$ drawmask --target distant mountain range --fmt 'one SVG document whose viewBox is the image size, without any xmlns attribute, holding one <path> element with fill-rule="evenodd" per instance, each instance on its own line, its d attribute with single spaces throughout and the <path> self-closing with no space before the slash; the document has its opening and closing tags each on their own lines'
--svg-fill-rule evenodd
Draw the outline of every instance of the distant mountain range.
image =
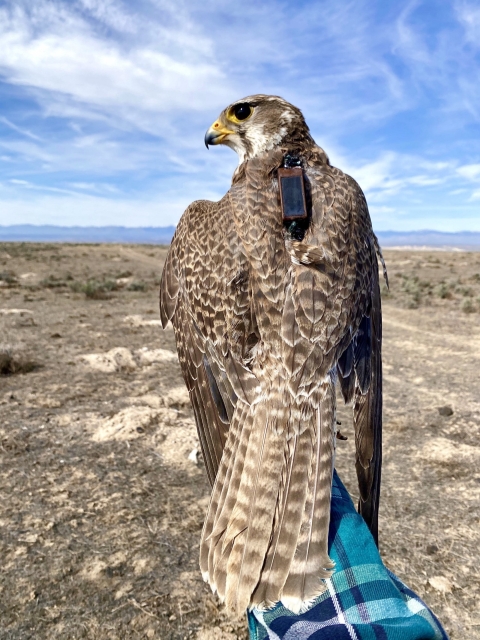
<svg viewBox="0 0 480 640">
<path fill-rule="evenodd" d="M 149 244 L 169 244 L 175 231 L 175 226 L 161 227 L 123 227 L 119 226 L 99 227 L 67 227 L 48 225 L 26 225 L 0 226 L 0 241 L 29 242 L 61 242 L 84 243 L 116 243 Z M 424 247 L 442 249 L 480 250 L 480 232 L 465 232 L 450 233 L 428 230 L 406 232 L 384 231 L 376 232 L 382 247 Z"/>
<path fill-rule="evenodd" d="M 0 241 L 31 242 L 59 242 L 82 243 L 121 243 L 144 244 L 169 244 L 175 231 L 175 226 L 161 227 L 127 227 L 117 226 L 95 227 L 86 227 L 76 226 L 68 227 L 48 225 L 39 225 L 21 224 L 23 225 L 0 226 Z"/>
<path fill-rule="evenodd" d="M 418 231 L 397 232 L 395 231 L 381 231 L 377 232 L 378 239 L 383 247 L 421 247 L 441 249 L 445 249 L 480 250 L 480 232 L 472 232 L 466 231 L 451 233 L 443 232 L 432 230 L 420 230 Z"/>
</svg>

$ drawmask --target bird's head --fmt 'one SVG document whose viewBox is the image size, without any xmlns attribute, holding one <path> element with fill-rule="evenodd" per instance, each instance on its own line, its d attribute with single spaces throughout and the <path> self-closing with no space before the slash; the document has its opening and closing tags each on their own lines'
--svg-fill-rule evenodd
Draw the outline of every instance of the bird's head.
<svg viewBox="0 0 480 640">
<path fill-rule="evenodd" d="M 242 99 L 235 102 L 222 111 L 219 117 L 206 132 L 205 141 L 206 146 L 222 144 L 229 146 L 238 154 L 240 162 L 247 160 L 281 145 L 298 147 L 313 142 L 307 125 L 300 110 L 278 96 L 260 95 L 254 95 Z"/>
</svg>

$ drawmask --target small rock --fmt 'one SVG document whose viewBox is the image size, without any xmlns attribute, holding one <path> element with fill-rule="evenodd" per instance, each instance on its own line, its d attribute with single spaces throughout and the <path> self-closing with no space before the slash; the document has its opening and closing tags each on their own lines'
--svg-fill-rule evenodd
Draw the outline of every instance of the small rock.
<svg viewBox="0 0 480 640">
<path fill-rule="evenodd" d="M 438 411 L 441 416 L 448 417 L 452 415 L 453 415 L 454 412 L 451 406 L 447 405 L 440 407 L 438 407 Z"/>
<path fill-rule="evenodd" d="M 134 327 L 152 326 L 157 327 L 161 327 L 161 320 L 159 319 L 148 320 L 144 319 L 141 315 L 129 315 L 124 317 L 123 321 L 129 324 Z"/>
<path fill-rule="evenodd" d="M 437 553 L 439 551 L 439 547 L 437 545 L 433 544 L 431 545 L 427 545 L 426 549 L 426 553 L 429 555 L 433 555 Z"/>
<path fill-rule="evenodd" d="M 159 415 L 159 411 L 146 407 L 128 407 L 121 410 L 112 416 L 102 420 L 97 417 L 92 420 L 91 425 L 93 429 L 92 438 L 93 441 L 102 442 L 112 440 L 128 440 L 139 437 L 142 433 L 146 432 L 149 427 L 158 421 Z"/>
<path fill-rule="evenodd" d="M 453 586 L 452 582 L 448 578 L 441 576 L 435 576 L 428 579 L 428 583 L 437 591 L 444 594 L 452 592 Z"/>
<path fill-rule="evenodd" d="M 181 386 L 171 387 L 163 397 L 163 404 L 167 407 L 179 408 L 190 404 L 189 394 L 185 385 L 179 385 Z"/>
<path fill-rule="evenodd" d="M 30 533 L 25 536 L 23 541 L 29 544 L 33 544 L 37 542 L 38 540 L 38 535 L 34 533 Z"/>
<path fill-rule="evenodd" d="M 124 371 L 134 371 L 137 367 L 137 366 L 132 353 L 128 348 L 122 347 L 112 348 L 110 351 L 100 354 L 86 354 L 78 356 L 81 362 L 93 369 L 99 371 L 106 373 Z"/>
<path fill-rule="evenodd" d="M 116 280 L 116 284 L 121 287 L 122 287 L 128 284 L 132 281 L 132 278 L 130 277 L 124 277 L 120 278 L 117 278 Z"/>
<path fill-rule="evenodd" d="M 194 448 L 190 453 L 188 456 L 188 460 L 192 461 L 193 463 L 197 465 L 198 463 L 198 458 L 197 460 L 198 453 L 198 449 L 196 448 Z"/>
<path fill-rule="evenodd" d="M 27 314 L 33 314 L 33 311 L 27 309 L 19 308 L 9 308 L 5 309 L 0 309 L 0 315 L 16 315 L 23 316 Z"/>
<path fill-rule="evenodd" d="M 161 363 L 178 362 L 178 358 L 177 354 L 171 351 L 162 349 L 149 349 L 144 347 L 136 351 L 136 355 L 139 361 L 142 366 L 147 366 L 151 364 L 157 363 Z"/>
<path fill-rule="evenodd" d="M 38 406 L 42 407 L 43 408 L 60 408 L 62 405 L 62 401 L 59 399 L 57 399 L 49 397 L 40 397 L 37 401 Z"/>
</svg>

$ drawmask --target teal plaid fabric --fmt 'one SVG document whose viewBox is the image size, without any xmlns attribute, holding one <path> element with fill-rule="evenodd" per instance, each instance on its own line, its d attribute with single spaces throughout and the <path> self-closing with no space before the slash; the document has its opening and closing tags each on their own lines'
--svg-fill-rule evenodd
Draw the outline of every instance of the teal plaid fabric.
<svg viewBox="0 0 480 640">
<path fill-rule="evenodd" d="M 247 613 L 251 640 L 448 640 L 448 637 L 437 619 L 417 595 L 409 589 L 384 566 L 372 537 L 362 517 L 358 515 L 348 493 L 335 471 L 332 488 L 331 517 L 329 536 L 329 554 L 336 564 L 335 572 L 326 583 L 328 588 L 305 614 L 295 615 L 279 603 L 268 611 L 253 610 Z"/>
</svg>

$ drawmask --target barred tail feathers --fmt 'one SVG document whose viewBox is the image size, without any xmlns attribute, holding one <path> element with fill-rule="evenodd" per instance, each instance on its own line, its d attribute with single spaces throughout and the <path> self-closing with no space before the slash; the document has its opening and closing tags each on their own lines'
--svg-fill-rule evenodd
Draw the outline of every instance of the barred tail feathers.
<svg viewBox="0 0 480 640">
<path fill-rule="evenodd" d="M 299 613 L 308 609 L 312 601 L 327 588 L 322 580 L 330 577 L 335 567 L 328 554 L 328 535 L 330 516 L 330 506 L 335 444 L 335 389 L 331 381 L 316 413 L 316 422 L 314 450 L 311 461 L 311 476 L 302 524 L 295 554 L 281 597 L 282 603 L 293 612 Z"/>
<path fill-rule="evenodd" d="M 272 407 L 273 398 L 255 405 L 253 412 L 243 412 L 243 424 L 236 425 L 235 443 L 229 438 L 219 472 L 201 542 L 201 566 L 203 574 L 231 610 L 241 615 L 248 606 L 268 605 L 280 599 L 291 608 L 299 610 L 325 589 L 321 579 L 330 576 L 333 565 L 328 556 L 328 533 L 334 440 L 335 403 L 333 386 L 329 384 L 324 398 L 306 425 L 290 423 L 291 415 L 284 415 L 277 395 Z"/>
<path fill-rule="evenodd" d="M 308 431 L 287 440 L 286 446 L 286 458 L 273 535 L 259 582 L 252 597 L 252 603 L 259 605 L 269 606 L 279 600 L 283 586 L 286 580 L 295 551 L 301 527 L 307 494 L 309 478 L 310 463 L 313 450 L 313 437 Z"/>
<path fill-rule="evenodd" d="M 268 403 L 261 403 L 256 409 L 252 431 L 249 441 L 242 475 L 235 504 L 225 534 L 224 544 L 234 539 L 233 547 L 228 559 L 225 598 L 226 607 L 240 614 L 245 611 L 250 604 L 252 594 L 258 582 L 271 539 L 280 485 L 280 480 L 284 462 L 285 431 L 279 432 Z"/>
</svg>

